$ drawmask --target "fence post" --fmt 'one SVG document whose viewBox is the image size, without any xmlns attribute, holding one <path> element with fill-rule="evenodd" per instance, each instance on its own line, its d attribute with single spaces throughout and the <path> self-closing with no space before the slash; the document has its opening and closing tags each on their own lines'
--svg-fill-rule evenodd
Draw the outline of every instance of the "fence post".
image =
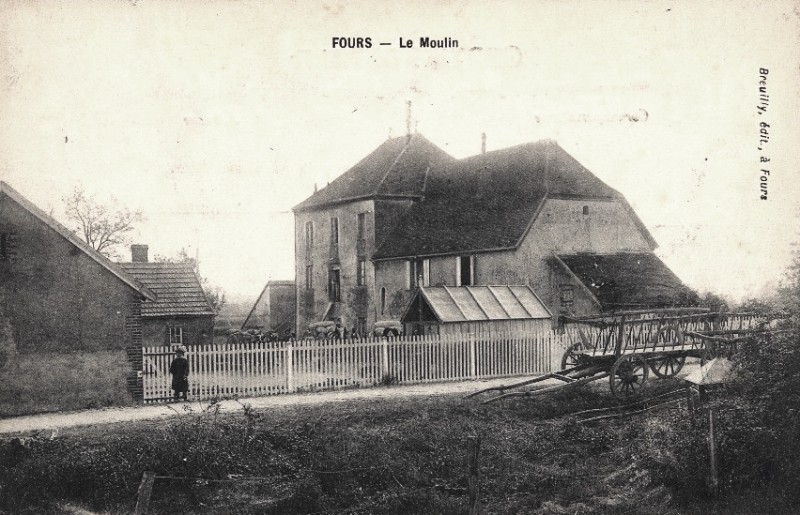
<svg viewBox="0 0 800 515">
<path fill-rule="evenodd" d="M 384 339 L 381 343 L 381 376 L 378 380 L 383 381 L 389 374 L 389 364 L 388 341 Z"/>
<path fill-rule="evenodd" d="M 474 379 L 477 375 L 476 356 L 476 343 L 474 333 L 469 333 L 469 353 L 470 373 L 470 377 Z"/>
<path fill-rule="evenodd" d="M 470 515 L 477 515 L 479 511 L 478 503 L 480 495 L 479 470 L 480 436 L 467 436 L 467 454 L 468 476 L 468 489 L 470 509 Z"/>
<path fill-rule="evenodd" d="M 713 408 L 711 408 L 708 413 L 709 417 L 709 435 L 708 439 L 709 445 L 710 472 L 709 485 L 709 491 L 712 496 L 717 496 L 719 489 L 719 484 L 718 465 L 716 451 L 716 444 L 715 425 L 716 415 Z"/>
<path fill-rule="evenodd" d="M 290 393 L 295 391 L 294 376 L 293 353 L 293 346 L 290 342 L 285 348 L 286 354 L 285 358 L 287 379 L 287 389 Z"/>
<path fill-rule="evenodd" d="M 137 494 L 137 501 L 134 513 L 136 515 L 143 515 L 147 513 L 155 479 L 155 473 L 150 471 L 144 471 L 142 477 Z"/>
</svg>

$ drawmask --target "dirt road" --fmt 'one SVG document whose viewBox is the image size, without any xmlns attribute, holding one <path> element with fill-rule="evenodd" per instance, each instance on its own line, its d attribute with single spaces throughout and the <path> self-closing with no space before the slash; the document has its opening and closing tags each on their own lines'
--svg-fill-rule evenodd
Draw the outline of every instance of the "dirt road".
<svg viewBox="0 0 800 515">
<path fill-rule="evenodd" d="M 258 409 L 290 407 L 357 400 L 399 397 L 416 397 L 466 394 L 488 387 L 512 384 L 523 379 L 519 378 L 504 378 L 500 379 L 371 388 L 366 389 L 299 394 L 279 395 L 223 401 L 220 407 L 221 413 L 233 413 L 242 410 L 246 404 Z M 177 403 L 52 413 L 0 419 L 0 434 L 13 435 L 44 432 L 53 434 L 62 429 L 102 424 L 108 424 L 135 421 L 165 419 L 177 416 L 183 412 L 183 406 L 188 403 L 194 407 L 207 406 L 207 401 L 193 402 Z"/>
<path fill-rule="evenodd" d="M 246 404 L 258 409 L 293 407 L 358 400 L 406 397 L 418 397 L 452 395 L 464 395 L 486 388 L 512 384 L 531 377 L 509 377 L 499 379 L 368 388 L 353 390 L 267 396 L 224 401 L 220 402 L 220 413 L 234 413 L 242 410 Z M 12 435 L 45 432 L 52 435 L 63 429 L 102 424 L 110 424 L 124 422 L 166 419 L 177 416 L 185 411 L 183 407 L 188 404 L 195 408 L 201 408 L 208 405 L 208 401 L 185 402 L 177 403 L 42 414 L 0 419 L 0 434 Z M 699 363 L 688 363 L 676 377 L 683 378 L 699 367 Z M 559 381 L 551 379 L 540 383 L 541 386 L 563 384 Z"/>
</svg>

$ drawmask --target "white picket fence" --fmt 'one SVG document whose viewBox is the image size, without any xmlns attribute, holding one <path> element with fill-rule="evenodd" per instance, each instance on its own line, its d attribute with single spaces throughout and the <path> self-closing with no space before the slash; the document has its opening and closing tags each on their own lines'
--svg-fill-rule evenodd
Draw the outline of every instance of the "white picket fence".
<svg viewBox="0 0 800 515">
<path fill-rule="evenodd" d="M 258 396 L 317 390 L 367 387 L 382 384 L 409 384 L 543 374 L 557 369 L 561 355 L 570 342 L 569 336 L 546 331 L 538 334 L 477 336 L 420 336 L 390 339 L 303 341 L 288 343 L 258 343 L 218 344 L 188 348 L 190 395 L 194 400 L 240 396 Z M 165 347 L 143 348 L 143 381 L 145 402 L 157 402 L 172 398 L 170 364 L 175 355 L 172 349 Z"/>
</svg>

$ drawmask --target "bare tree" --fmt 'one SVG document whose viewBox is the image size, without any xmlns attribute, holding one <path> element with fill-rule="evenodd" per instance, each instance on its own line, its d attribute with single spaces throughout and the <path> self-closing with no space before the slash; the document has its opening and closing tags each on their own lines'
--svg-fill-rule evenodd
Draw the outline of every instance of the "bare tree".
<svg viewBox="0 0 800 515">
<path fill-rule="evenodd" d="M 135 224 L 142 222 L 143 218 L 141 211 L 132 211 L 126 208 L 116 206 L 113 197 L 111 204 L 104 204 L 99 202 L 92 196 L 87 195 L 83 188 L 76 187 L 71 195 L 62 198 L 65 208 L 65 212 L 72 228 L 94 249 L 108 257 L 119 257 L 116 251 L 119 246 L 127 243 L 127 236 L 135 228 Z M 113 209 L 110 205 L 114 205 Z"/>
</svg>

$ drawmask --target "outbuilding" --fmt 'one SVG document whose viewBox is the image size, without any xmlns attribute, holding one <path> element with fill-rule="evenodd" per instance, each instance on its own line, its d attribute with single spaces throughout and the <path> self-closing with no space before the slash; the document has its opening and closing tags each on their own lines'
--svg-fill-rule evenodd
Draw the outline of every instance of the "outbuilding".
<svg viewBox="0 0 800 515">
<path fill-rule="evenodd" d="M 511 286 L 505 285 L 496 286 L 435 286 L 418 288 L 401 319 L 407 334 L 437 334 L 442 335 L 465 334 L 476 334 L 487 335 L 508 333 L 521 334 L 537 333 L 551 330 L 552 315 L 545 305 L 528 285 Z"/>
</svg>

